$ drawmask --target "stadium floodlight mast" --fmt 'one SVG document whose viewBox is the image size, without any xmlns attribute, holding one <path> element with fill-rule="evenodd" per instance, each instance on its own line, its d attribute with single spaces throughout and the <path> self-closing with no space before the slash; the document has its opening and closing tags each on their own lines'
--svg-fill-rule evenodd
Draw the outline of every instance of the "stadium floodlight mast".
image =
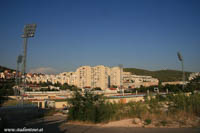
<svg viewBox="0 0 200 133">
<path fill-rule="evenodd" d="M 17 58 L 17 63 L 16 76 L 16 84 L 18 87 L 19 84 L 19 80 L 20 82 L 19 77 L 19 64 L 23 63 L 22 62 L 23 56 L 21 55 L 20 54 Z M 15 94 L 16 96 L 16 92 L 15 90 Z"/>
<path fill-rule="evenodd" d="M 120 89 L 123 93 L 124 96 L 123 83 L 123 79 L 122 74 L 123 76 L 123 64 L 119 64 L 120 72 Z"/>
<path fill-rule="evenodd" d="M 178 58 L 182 65 L 182 79 L 183 85 L 182 86 L 184 90 L 185 78 L 184 65 L 184 61 L 182 56 L 180 52 L 177 52 L 177 54 Z"/>
<path fill-rule="evenodd" d="M 27 42 L 28 38 L 33 37 L 34 37 L 36 28 L 38 26 L 35 24 L 28 24 L 24 26 L 24 35 L 23 33 L 22 38 L 24 38 L 24 49 L 23 64 L 23 71 L 22 69 L 23 77 L 23 83 L 24 87 L 23 90 L 24 88 L 23 93 L 24 93 L 26 84 L 26 73 L 25 75 L 26 71 L 26 63 L 27 49 Z M 22 94 L 22 106 L 23 104 L 23 96 L 24 94 Z"/>
</svg>

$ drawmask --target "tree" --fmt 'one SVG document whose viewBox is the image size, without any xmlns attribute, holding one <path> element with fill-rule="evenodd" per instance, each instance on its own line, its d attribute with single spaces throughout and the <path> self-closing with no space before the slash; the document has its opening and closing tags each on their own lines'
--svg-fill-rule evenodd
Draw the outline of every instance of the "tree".
<svg viewBox="0 0 200 133">
<path fill-rule="evenodd" d="M 70 87 L 67 83 L 65 83 L 59 88 L 62 90 L 64 90 L 71 89 L 71 85 Z"/>
<path fill-rule="evenodd" d="M 15 85 L 15 81 L 13 79 L 11 80 L 6 80 L 1 82 L 0 85 L 0 105 L 6 100 L 8 99 L 7 96 L 15 95 L 14 94 L 13 86 Z"/>
<path fill-rule="evenodd" d="M 53 85 L 56 87 L 61 87 L 62 86 L 60 82 L 58 82 Z"/>
<path fill-rule="evenodd" d="M 105 115 L 109 115 L 107 114 L 110 113 L 107 109 L 107 105 L 105 102 L 103 95 L 97 95 L 90 92 L 89 91 L 83 94 L 79 91 L 77 90 L 75 91 L 74 92 L 73 97 L 70 99 L 68 99 L 69 107 L 69 112 L 68 116 L 69 120 L 73 120 L 86 121 L 93 122 L 95 123 L 104 121 L 108 119 L 109 118 Z"/>
<path fill-rule="evenodd" d="M 95 87 L 97 88 L 94 88 L 91 90 L 95 91 L 99 91 L 103 90 L 99 87 Z"/>
<path fill-rule="evenodd" d="M 117 88 L 117 86 L 116 85 L 112 85 L 111 88 Z"/>
</svg>

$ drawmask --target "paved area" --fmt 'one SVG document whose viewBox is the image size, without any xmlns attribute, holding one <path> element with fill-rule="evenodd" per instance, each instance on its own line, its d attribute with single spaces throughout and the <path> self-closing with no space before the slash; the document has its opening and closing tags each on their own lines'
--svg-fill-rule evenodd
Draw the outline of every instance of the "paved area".
<svg viewBox="0 0 200 133">
<path fill-rule="evenodd" d="M 51 133 L 49 132 L 56 133 L 200 133 L 200 128 L 143 128 L 125 127 L 106 127 L 86 125 L 82 125 L 70 124 L 65 121 L 67 117 L 60 115 L 57 116 L 52 116 L 43 118 L 27 123 L 26 126 L 28 128 L 43 128 L 43 133 Z"/>
<path fill-rule="evenodd" d="M 65 133 L 200 133 L 200 129 L 184 128 L 171 129 L 169 128 L 144 128 L 122 127 L 109 127 L 103 128 L 92 126 L 80 126 L 68 125 L 68 126 L 63 128 Z"/>
<path fill-rule="evenodd" d="M 64 129 L 63 132 L 60 127 L 62 125 L 65 123 L 66 123 L 66 118 L 67 120 L 66 116 L 61 115 L 57 115 L 55 116 L 50 116 L 46 117 L 31 121 L 25 124 L 25 127 L 28 128 L 43 128 L 43 132 L 41 133 L 65 133 Z"/>
</svg>

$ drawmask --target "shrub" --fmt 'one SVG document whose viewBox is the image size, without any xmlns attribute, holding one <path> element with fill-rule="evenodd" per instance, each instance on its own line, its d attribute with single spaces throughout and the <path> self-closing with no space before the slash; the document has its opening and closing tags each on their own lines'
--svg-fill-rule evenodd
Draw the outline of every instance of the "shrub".
<svg viewBox="0 0 200 133">
<path fill-rule="evenodd" d="M 108 103 L 105 103 L 105 101 L 102 95 L 96 95 L 90 92 L 86 92 L 83 96 L 79 91 L 75 91 L 74 94 L 73 98 L 69 99 L 68 101 L 70 105 L 69 112 L 69 120 L 73 120 L 86 121 L 95 123 L 108 121 L 110 119 L 113 112 L 112 106 Z"/>
<path fill-rule="evenodd" d="M 140 102 L 133 102 L 125 104 L 119 103 L 110 103 L 105 101 L 103 96 L 101 95 L 96 95 L 90 92 L 86 92 L 86 93 L 82 95 L 80 92 L 76 91 L 75 91 L 73 96 L 68 102 L 70 106 L 68 116 L 69 114 L 69 120 L 87 121 L 90 122 L 97 123 L 102 122 L 106 122 L 116 120 L 125 119 L 123 118 L 137 117 L 141 118 L 143 114 L 145 114 L 147 110 L 147 109 L 146 105 Z"/>
<path fill-rule="evenodd" d="M 152 123 L 152 120 L 150 119 L 145 119 L 145 124 L 148 125 Z"/>
<path fill-rule="evenodd" d="M 161 105 L 159 103 L 159 99 L 157 98 L 152 98 L 151 96 L 150 100 L 147 100 L 146 103 L 149 107 L 149 110 L 147 110 L 151 113 L 161 114 L 159 113 L 161 113 L 161 109 L 160 111 Z"/>
<path fill-rule="evenodd" d="M 106 102 L 104 97 L 103 95 L 99 95 L 93 94 L 94 93 L 88 91 L 83 94 L 77 90 L 74 93 L 72 98 L 68 100 L 69 106 L 70 104 L 68 116 L 69 114 L 69 120 L 74 120 L 91 122 L 96 123 L 103 122 L 107 122 L 115 120 L 118 120 L 126 118 L 133 118 L 133 117 L 145 119 L 146 117 L 146 124 L 149 124 L 151 119 L 155 119 L 150 117 L 151 116 L 161 119 L 164 117 L 172 117 L 176 116 L 179 112 L 183 112 L 187 114 L 195 115 L 200 116 L 200 94 L 191 94 L 189 97 L 184 94 L 171 95 L 171 94 L 166 97 L 159 96 L 159 95 L 154 98 L 147 99 L 146 102 L 131 102 L 126 104 L 118 103 L 112 103 Z M 164 105 L 167 105 L 167 110 L 163 110 Z M 166 125 L 166 122 L 162 121 L 162 125 Z"/>
<path fill-rule="evenodd" d="M 167 122 L 166 120 L 163 120 L 160 122 L 162 126 L 166 126 Z"/>
<path fill-rule="evenodd" d="M 144 103 L 138 102 L 131 102 L 126 105 L 129 109 L 128 112 L 129 110 L 128 114 L 129 112 L 128 117 L 136 117 L 140 118 L 148 111 L 147 107 Z"/>
<path fill-rule="evenodd" d="M 173 104 L 170 105 L 170 110 L 173 111 L 185 111 L 185 112 L 194 114 L 198 116 L 200 116 L 200 94 L 192 94 L 189 96 L 187 96 L 183 93 L 179 93 L 181 94 L 178 94 L 174 96 L 169 96 L 169 99 Z"/>
</svg>

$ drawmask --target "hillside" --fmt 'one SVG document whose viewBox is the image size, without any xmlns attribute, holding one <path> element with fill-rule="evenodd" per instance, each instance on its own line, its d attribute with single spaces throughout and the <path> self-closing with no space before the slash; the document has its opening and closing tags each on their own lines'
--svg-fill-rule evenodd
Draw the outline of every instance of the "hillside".
<svg viewBox="0 0 200 133">
<path fill-rule="evenodd" d="M 181 81 L 182 79 L 182 71 L 172 70 L 165 70 L 151 71 L 142 69 L 132 68 L 124 68 L 124 71 L 127 72 L 131 72 L 132 74 L 141 75 L 151 76 L 158 79 L 162 82 L 175 81 Z M 192 72 L 185 72 L 186 77 L 186 81 L 188 78 L 191 73 Z"/>
<path fill-rule="evenodd" d="M 15 70 L 5 67 L 1 66 L 0 67 L 0 72 L 4 72 L 6 70 L 10 70 L 11 72 Z"/>
</svg>

